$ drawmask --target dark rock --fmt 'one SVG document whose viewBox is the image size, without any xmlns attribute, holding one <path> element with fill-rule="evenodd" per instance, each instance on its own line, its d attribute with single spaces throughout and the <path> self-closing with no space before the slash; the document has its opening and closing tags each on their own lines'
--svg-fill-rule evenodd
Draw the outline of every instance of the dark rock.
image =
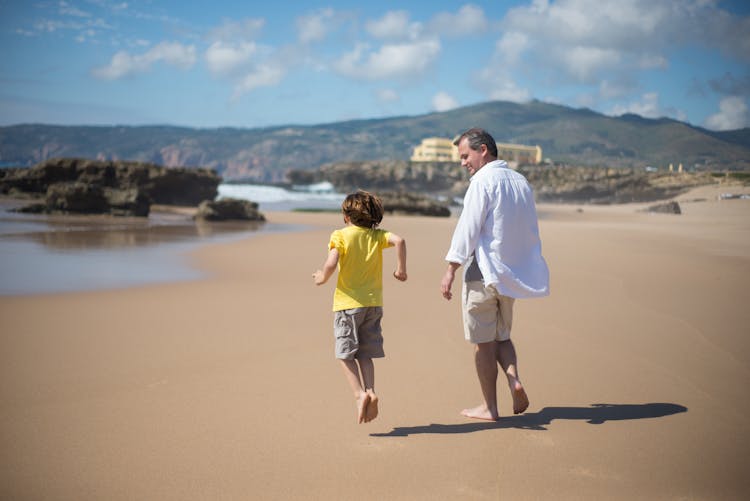
<svg viewBox="0 0 750 501">
<path fill-rule="evenodd" d="M 145 195 L 142 191 L 136 188 L 124 189 L 104 188 L 104 194 L 109 204 L 109 208 L 108 212 L 113 215 L 124 216 L 134 216 L 145 217 L 149 215 L 150 211 L 150 198 Z"/>
<path fill-rule="evenodd" d="M 224 198 L 217 201 L 206 200 L 200 203 L 195 219 L 199 219 L 211 221 L 239 220 L 248 221 L 265 221 L 265 216 L 258 211 L 258 204 L 250 201 L 230 198 Z"/>
<path fill-rule="evenodd" d="M 360 188 L 377 193 L 382 191 L 427 192 L 433 193 L 456 194 L 453 189 L 464 189 L 469 180 L 465 170 L 457 162 L 414 162 L 393 160 L 385 161 L 345 162 L 325 165 L 314 171 L 291 171 L 286 174 L 291 184 L 310 184 L 323 181 L 330 182 L 338 192 L 345 193 L 353 192 Z"/>
<path fill-rule="evenodd" d="M 207 169 L 163 168 L 149 168 L 149 176 L 142 186 L 145 191 L 151 198 L 153 203 L 171 205 L 195 205 L 204 200 L 212 200 L 218 195 L 218 185 L 221 179 L 216 173 Z"/>
<path fill-rule="evenodd" d="M 34 203 L 16 210 L 17 212 L 32 213 L 67 213 L 90 214 L 109 214 L 119 216 L 130 216 L 147 217 L 150 211 L 150 204 L 149 199 L 140 193 L 136 188 L 124 190 L 105 187 L 95 184 L 90 184 L 79 182 L 63 182 L 50 185 L 48 189 L 43 203 Z"/>
<path fill-rule="evenodd" d="M 5 169 L 0 180 L 0 193 L 22 193 L 39 197 L 46 196 L 46 212 L 108 213 L 118 215 L 148 216 L 150 203 L 195 206 L 203 200 L 216 198 L 221 179 L 213 170 L 197 168 L 168 168 L 149 163 L 118 161 L 106 161 L 69 158 L 60 158 L 45 161 L 30 168 Z"/>
<path fill-rule="evenodd" d="M 449 217 L 451 213 L 449 208 L 445 205 L 425 195 L 403 192 L 381 192 L 376 194 L 381 200 L 383 207 L 386 212 L 439 217 Z"/>
<path fill-rule="evenodd" d="M 675 201 L 670 201 L 670 202 L 659 204 L 654 205 L 649 207 L 644 210 L 645 212 L 660 213 L 677 214 L 681 214 L 681 209 L 679 203 Z"/>
<path fill-rule="evenodd" d="M 98 213 L 103 213 L 108 211 L 108 205 L 102 186 L 75 182 L 63 182 L 50 185 L 47 191 L 46 200 L 47 212 Z"/>
</svg>

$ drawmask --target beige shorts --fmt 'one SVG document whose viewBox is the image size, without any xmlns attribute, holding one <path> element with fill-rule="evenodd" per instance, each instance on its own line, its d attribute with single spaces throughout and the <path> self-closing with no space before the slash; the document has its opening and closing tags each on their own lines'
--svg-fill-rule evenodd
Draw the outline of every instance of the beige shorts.
<svg viewBox="0 0 750 501">
<path fill-rule="evenodd" d="M 500 295 L 493 286 L 485 287 L 482 281 L 464 281 L 462 299 L 463 320 L 466 340 L 474 344 L 496 341 L 506 341 L 510 339 L 512 325 L 513 307 L 515 299 L 507 296 Z"/>
<path fill-rule="evenodd" d="M 383 307 L 363 307 L 337 311 L 334 314 L 335 357 L 339 359 L 382 358 L 384 356 L 381 322 L 383 315 Z"/>
</svg>

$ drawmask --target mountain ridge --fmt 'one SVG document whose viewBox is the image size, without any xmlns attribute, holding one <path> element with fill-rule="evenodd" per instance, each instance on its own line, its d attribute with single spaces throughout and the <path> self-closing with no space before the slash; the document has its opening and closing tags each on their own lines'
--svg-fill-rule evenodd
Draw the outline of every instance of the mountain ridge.
<svg viewBox="0 0 750 501">
<path fill-rule="evenodd" d="M 561 164 L 610 167 L 666 167 L 670 164 L 696 170 L 750 170 L 750 128 L 727 131 L 712 131 L 668 118 L 651 119 L 632 114 L 610 117 L 586 108 L 574 108 L 537 101 L 521 104 L 502 101 L 494 101 L 421 115 L 352 120 L 313 125 L 282 125 L 259 128 L 195 128 L 168 125 L 114 126 L 75 126 L 24 124 L 0 127 L 0 163 L 27 166 L 55 157 L 80 157 L 104 160 L 121 160 L 149 162 L 172 167 L 210 167 L 227 179 L 240 178 L 262 182 L 283 182 L 289 170 L 312 169 L 338 162 L 380 160 L 408 160 L 414 147 L 424 138 L 432 136 L 453 137 L 470 126 L 481 126 L 491 132 L 497 141 L 541 146 L 544 157 Z"/>
</svg>

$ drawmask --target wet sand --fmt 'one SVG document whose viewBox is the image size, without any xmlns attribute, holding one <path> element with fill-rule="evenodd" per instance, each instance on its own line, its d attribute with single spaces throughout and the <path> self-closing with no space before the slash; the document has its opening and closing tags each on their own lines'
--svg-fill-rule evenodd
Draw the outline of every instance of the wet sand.
<svg viewBox="0 0 750 501">
<path fill-rule="evenodd" d="M 304 225 L 298 233 L 259 234 L 247 239 L 203 246 L 191 254 L 192 265 L 206 274 L 202 279 L 116 290 L 0 298 L 0 463 L 0 498 L 7 499 L 691 499 L 744 499 L 750 487 L 744 464 L 750 446 L 748 382 L 750 378 L 750 313 L 745 299 L 750 278 L 750 200 L 716 200 L 717 189 L 681 197 L 682 216 L 642 213 L 639 206 L 540 206 L 543 247 L 553 275 L 551 297 L 517 302 L 513 334 L 531 406 L 523 416 L 513 416 L 508 391 L 500 385 L 501 420 L 495 424 L 464 419 L 458 412 L 480 400 L 470 346 L 463 340 L 458 301 L 445 302 L 438 289 L 454 219 L 387 216 L 383 225 L 408 239 L 409 282 L 385 278 L 385 359 L 376 361 L 376 389 L 380 397 L 380 416 L 370 424 L 357 425 L 355 403 L 333 355 L 331 299 L 333 283 L 315 288 L 310 275 L 323 262 L 328 235 L 342 220 L 334 214 L 273 213 L 270 223 Z M 386 271 L 395 264 L 395 254 L 386 251 Z"/>
<path fill-rule="evenodd" d="M 148 218 L 99 215 L 39 215 L 12 213 L 8 209 L 23 205 L 29 201 L 0 197 L 0 295 L 51 293 L 129 287 L 155 283 L 196 279 L 205 275 L 188 264 L 187 254 L 201 244 L 225 241 L 246 237 L 258 232 L 291 231 L 278 225 L 255 222 L 216 222 L 194 221 L 195 208 L 183 207 L 155 206 Z"/>
</svg>

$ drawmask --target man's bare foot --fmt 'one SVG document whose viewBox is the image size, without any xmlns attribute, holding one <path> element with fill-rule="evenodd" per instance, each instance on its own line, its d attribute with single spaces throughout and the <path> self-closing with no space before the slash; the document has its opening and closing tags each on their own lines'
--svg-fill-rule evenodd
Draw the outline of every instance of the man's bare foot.
<svg viewBox="0 0 750 501">
<path fill-rule="evenodd" d="M 370 403 L 371 398 L 369 394 L 363 391 L 357 399 L 358 423 L 365 423 L 368 404 Z"/>
<path fill-rule="evenodd" d="M 483 420 L 493 421 L 497 421 L 499 418 L 497 412 L 493 413 L 489 411 L 486 405 L 480 404 L 479 406 L 461 411 L 461 414 L 466 417 Z"/>
<path fill-rule="evenodd" d="M 369 401 L 367 405 L 365 422 L 369 422 L 375 419 L 378 415 L 378 398 L 375 393 L 371 389 L 367 393 L 369 397 Z"/>
<path fill-rule="evenodd" d="M 520 414 L 524 412 L 529 406 L 529 402 L 528 397 L 520 381 L 516 380 L 511 386 L 511 393 L 513 401 L 513 408 L 514 414 Z"/>
</svg>

